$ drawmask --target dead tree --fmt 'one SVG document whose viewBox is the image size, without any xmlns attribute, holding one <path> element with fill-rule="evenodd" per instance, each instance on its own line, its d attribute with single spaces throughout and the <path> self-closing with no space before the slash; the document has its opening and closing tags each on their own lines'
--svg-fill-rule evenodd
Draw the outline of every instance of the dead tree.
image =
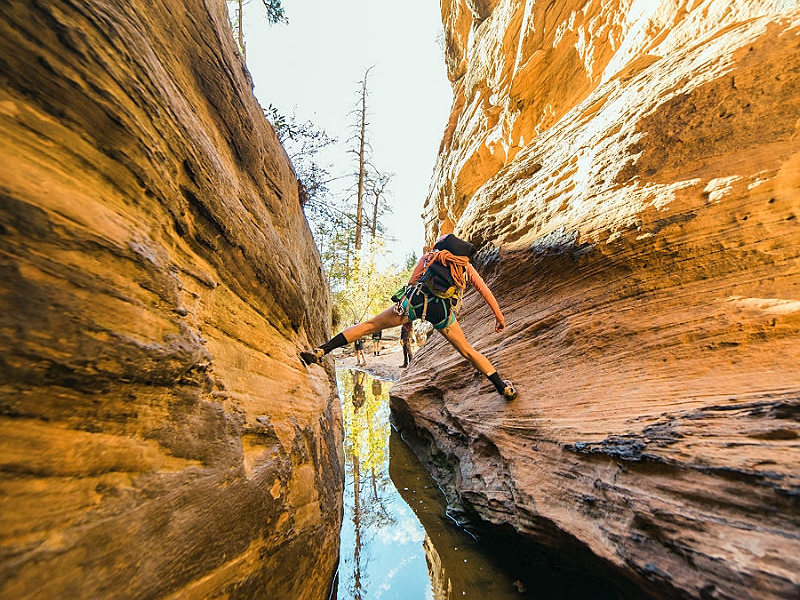
<svg viewBox="0 0 800 600">
<path fill-rule="evenodd" d="M 356 154 L 358 166 L 356 195 L 357 199 L 356 210 L 355 243 L 355 251 L 358 252 L 362 246 L 361 242 L 363 225 L 364 197 L 366 173 L 366 169 L 369 162 L 368 156 L 369 146 L 367 139 L 367 129 L 369 124 L 367 120 L 367 104 L 368 88 L 367 83 L 369 72 L 374 67 L 369 67 L 365 72 L 364 77 L 360 83 L 356 107 L 354 111 L 356 118 L 356 134 L 350 139 L 356 142 L 357 149 L 350 150 L 351 153 Z"/>
<path fill-rule="evenodd" d="M 379 217 L 387 210 L 386 198 L 385 197 L 389 183 L 393 174 L 382 173 L 376 172 L 370 179 L 368 183 L 369 191 L 373 198 L 373 207 L 372 219 L 370 226 L 371 239 L 374 239 L 378 230 Z"/>
</svg>

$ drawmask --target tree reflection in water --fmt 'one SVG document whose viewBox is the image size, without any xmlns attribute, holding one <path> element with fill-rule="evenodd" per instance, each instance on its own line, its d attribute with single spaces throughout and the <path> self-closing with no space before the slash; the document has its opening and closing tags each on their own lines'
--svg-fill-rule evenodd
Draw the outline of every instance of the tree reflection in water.
<svg viewBox="0 0 800 600">
<path fill-rule="evenodd" d="M 500 572 L 491 557 L 483 556 L 478 545 L 445 515 L 445 501 L 440 491 L 411 451 L 390 428 L 388 395 L 391 385 L 359 372 L 341 370 L 337 372 L 343 404 L 346 476 L 344 504 L 345 518 L 342 529 L 338 600 L 368 600 L 374 598 L 385 600 L 450 600 L 466 596 L 502 600 L 525 600 L 513 579 Z"/>
<path fill-rule="evenodd" d="M 350 581 L 349 591 L 353 600 L 362 600 L 367 581 L 363 569 L 364 535 L 373 535 L 383 527 L 393 525 L 396 521 L 379 491 L 391 484 L 388 475 L 388 440 L 390 432 L 388 417 L 388 394 L 390 386 L 359 371 L 340 371 L 338 374 L 344 397 L 343 412 L 345 431 L 345 459 L 352 478 L 352 520 L 355 538 L 353 548 L 353 567 L 352 580 L 342 573 L 343 578 Z M 364 387 L 367 379 L 371 379 L 371 385 Z M 366 488 L 368 497 L 363 496 Z"/>
</svg>

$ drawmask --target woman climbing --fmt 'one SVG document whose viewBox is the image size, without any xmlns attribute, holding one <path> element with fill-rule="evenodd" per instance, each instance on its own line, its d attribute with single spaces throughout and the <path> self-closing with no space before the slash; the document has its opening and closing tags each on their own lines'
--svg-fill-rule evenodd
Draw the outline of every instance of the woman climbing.
<svg viewBox="0 0 800 600">
<path fill-rule="evenodd" d="M 324 344 L 311 350 L 300 352 L 301 359 L 305 364 L 319 363 L 324 355 L 362 336 L 388 328 L 399 326 L 419 318 L 430 322 L 451 344 L 456 350 L 493 383 L 498 393 L 509 401 L 517 397 L 517 392 L 510 380 L 502 380 L 490 361 L 468 343 L 456 317 L 466 283 L 471 283 L 481 294 L 493 312 L 496 320 L 495 331 L 500 332 L 505 329 L 505 321 L 497 301 L 470 262 L 476 251 L 473 245 L 448 233 L 437 241 L 432 251 L 423 255 L 413 272 L 408 285 L 396 305 L 380 313 L 369 320 L 346 329 Z"/>
</svg>

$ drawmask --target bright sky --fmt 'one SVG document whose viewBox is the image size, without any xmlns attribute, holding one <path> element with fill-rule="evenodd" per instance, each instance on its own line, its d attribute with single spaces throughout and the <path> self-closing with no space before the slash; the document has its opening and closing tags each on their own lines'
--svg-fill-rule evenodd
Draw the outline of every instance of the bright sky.
<svg viewBox="0 0 800 600">
<path fill-rule="evenodd" d="M 263 106 L 274 105 L 284 114 L 295 112 L 299 120 L 309 119 L 340 141 L 334 152 L 325 155 L 325 162 L 333 163 L 332 174 L 353 171 L 353 155 L 346 154 L 346 141 L 353 133 L 347 128 L 356 118 L 349 114 L 355 106 L 357 85 L 367 67 L 375 65 L 368 80 L 368 111 L 374 164 L 382 171 L 395 173 L 388 198 L 394 212 L 384 218 L 389 234 L 397 239 L 390 244 L 392 262 L 401 263 L 412 250 L 420 255 L 424 237 L 421 213 L 441 138 L 448 119 L 452 95 L 446 73 L 441 42 L 442 27 L 439 3 L 429 0 L 405 0 L 399 3 L 370 0 L 282 0 L 290 24 L 267 25 L 261 0 L 250 0 L 244 11 L 248 67 L 255 83 L 255 94 Z"/>
</svg>

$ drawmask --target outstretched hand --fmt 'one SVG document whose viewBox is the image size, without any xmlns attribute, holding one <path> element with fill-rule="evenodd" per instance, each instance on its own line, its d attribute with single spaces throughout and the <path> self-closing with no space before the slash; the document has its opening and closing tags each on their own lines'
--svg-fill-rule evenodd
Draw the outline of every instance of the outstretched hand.
<svg viewBox="0 0 800 600">
<path fill-rule="evenodd" d="M 500 332 L 504 331 L 505 327 L 505 322 L 500 320 L 496 320 L 495 331 L 499 333 Z"/>
</svg>

